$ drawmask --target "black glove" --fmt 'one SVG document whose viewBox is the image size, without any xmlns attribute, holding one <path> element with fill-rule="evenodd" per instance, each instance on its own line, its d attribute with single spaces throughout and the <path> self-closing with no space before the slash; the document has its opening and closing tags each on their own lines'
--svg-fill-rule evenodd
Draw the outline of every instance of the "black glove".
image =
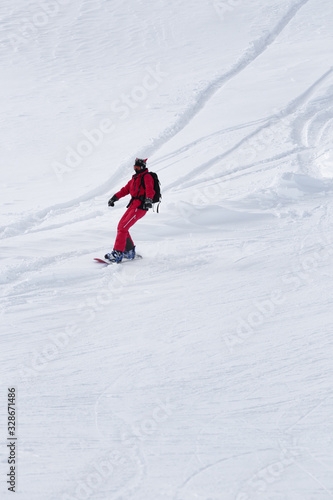
<svg viewBox="0 0 333 500">
<path fill-rule="evenodd" d="M 108 202 L 108 206 L 109 206 L 113 207 L 115 202 L 119 200 L 118 199 L 116 195 L 113 195 L 111 199 Z"/>
<path fill-rule="evenodd" d="M 153 200 L 149 198 L 144 199 L 143 208 L 147 210 L 151 208 L 152 208 L 153 204 Z"/>
</svg>

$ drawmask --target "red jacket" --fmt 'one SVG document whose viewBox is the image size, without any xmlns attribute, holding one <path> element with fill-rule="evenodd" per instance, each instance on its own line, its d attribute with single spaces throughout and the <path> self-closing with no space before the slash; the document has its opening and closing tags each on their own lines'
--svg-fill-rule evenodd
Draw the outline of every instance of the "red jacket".
<svg viewBox="0 0 333 500">
<path fill-rule="evenodd" d="M 153 199 L 155 193 L 154 188 L 154 181 L 151 175 L 149 173 L 147 168 L 146 170 L 138 174 L 134 174 L 131 180 L 118 192 L 114 195 L 119 199 L 129 194 L 133 197 L 143 196 L 143 198 L 149 198 Z M 131 208 L 138 208 L 142 202 L 135 198 L 131 204 Z M 142 180 L 142 176 L 145 175 L 143 182 Z M 144 183 L 145 189 L 142 184 Z"/>
</svg>

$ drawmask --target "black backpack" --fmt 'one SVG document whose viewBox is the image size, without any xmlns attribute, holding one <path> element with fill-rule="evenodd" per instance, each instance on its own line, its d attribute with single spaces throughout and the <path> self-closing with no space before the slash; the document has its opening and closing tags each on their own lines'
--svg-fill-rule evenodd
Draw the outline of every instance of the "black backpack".
<svg viewBox="0 0 333 500">
<path fill-rule="evenodd" d="M 151 172 L 149 171 L 143 175 L 141 179 L 141 183 L 145 190 L 145 186 L 144 179 L 145 175 L 150 174 L 152 177 L 154 181 L 154 189 L 155 193 L 153 199 L 153 203 L 158 203 L 157 210 L 158 213 L 159 211 L 159 206 L 161 202 L 162 194 L 161 196 L 161 191 L 160 182 L 158 176 L 155 172 Z"/>
</svg>

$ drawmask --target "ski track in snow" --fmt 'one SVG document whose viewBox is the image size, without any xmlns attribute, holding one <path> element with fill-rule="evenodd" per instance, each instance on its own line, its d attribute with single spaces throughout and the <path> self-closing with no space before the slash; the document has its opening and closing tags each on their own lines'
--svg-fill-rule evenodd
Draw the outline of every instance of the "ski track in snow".
<svg viewBox="0 0 333 500">
<path fill-rule="evenodd" d="M 218 163 L 237 151 L 242 146 L 252 139 L 259 135 L 266 129 L 293 115 L 301 113 L 303 107 L 319 87 L 323 83 L 331 76 L 333 69 L 331 68 L 326 72 L 298 97 L 291 102 L 283 109 L 272 116 L 267 118 L 264 123 L 236 143 L 233 147 L 219 155 L 216 156 L 205 163 L 194 169 L 190 173 L 167 186 L 167 189 L 177 188 L 180 183 L 179 189 L 201 183 L 203 179 L 200 179 L 196 182 L 189 182 L 198 175 L 201 175 L 203 171 L 207 170 L 217 163 Z M 273 162 L 275 158 L 279 159 L 306 149 L 306 145 L 296 147 L 293 150 L 259 162 L 259 164 Z M 258 164 L 258 163 L 248 165 L 240 166 L 230 171 L 223 172 L 220 176 L 214 176 L 206 178 L 207 181 L 215 180 L 219 177 L 224 177 L 235 172 L 249 169 Z M 307 118 L 303 118 L 301 126 L 305 126 L 303 121 L 307 122 Z"/>
<path fill-rule="evenodd" d="M 252 47 L 248 49 L 236 64 L 228 71 L 209 84 L 207 88 L 200 93 L 195 104 L 188 110 L 186 110 L 176 123 L 171 127 L 164 131 L 161 136 L 152 141 L 154 144 L 142 149 L 150 156 L 155 153 L 173 137 L 186 127 L 214 95 L 219 90 L 229 81 L 233 78 L 236 77 L 259 57 L 271 45 L 294 18 L 300 9 L 307 4 L 310 0 L 300 0 L 290 7 L 271 32 L 252 42 Z M 13 235 L 25 233 L 39 225 L 52 212 L 57 213 L 64 209 L 72 210 L 73 207 L 109 192 L 112 188 L 122 177 L 122 173 L 124 165 L 120 165 L 118 169 L 110 179 L 103 185 L 77 198 L 64 203 L 45 208 L 21 220 L 5 227 L 0 227 L 1 238 L 9 238 Z M 267 126 L 266 124 L 253 134 L 254 135 Z M 173 183 L 165 188 L 165 192 L 174 185 Z M 227 152 L 219 158 L 224 158 Z M 184 182 L 181 178 L 177 182 Z M 253 135 L 250 135 L 246 140 Z"/>
</svg>

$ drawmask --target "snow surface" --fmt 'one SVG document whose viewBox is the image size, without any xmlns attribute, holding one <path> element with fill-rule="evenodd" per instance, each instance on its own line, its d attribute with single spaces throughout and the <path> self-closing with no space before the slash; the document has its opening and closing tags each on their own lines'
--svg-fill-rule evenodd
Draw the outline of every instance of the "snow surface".
<svg viewBox="0 0 333 500">
<path fill-rule="evenodd" d="M 1 116 L 1 303 L 0 498 L 13 494 L 7 490 L 7 387 L 17 387 L 17 500 L 325 500 L 333 497 L 332 287 L 333 97 L 333 0 L 209 0 L 202 2 L 67 0 L 3 0 L 0 5 Z M 112 248 L 117 224 L 127 201 L 122 199 L 112 210 L 106 200 L 130 179 L 134 157 L 149 157 L 149 168 L 159 174 L 164 194 L 160 214 L 151 211 L 131 231 L 143 259 L 118 266 L 101 267 L 92 261 Z"/>
</svg>

